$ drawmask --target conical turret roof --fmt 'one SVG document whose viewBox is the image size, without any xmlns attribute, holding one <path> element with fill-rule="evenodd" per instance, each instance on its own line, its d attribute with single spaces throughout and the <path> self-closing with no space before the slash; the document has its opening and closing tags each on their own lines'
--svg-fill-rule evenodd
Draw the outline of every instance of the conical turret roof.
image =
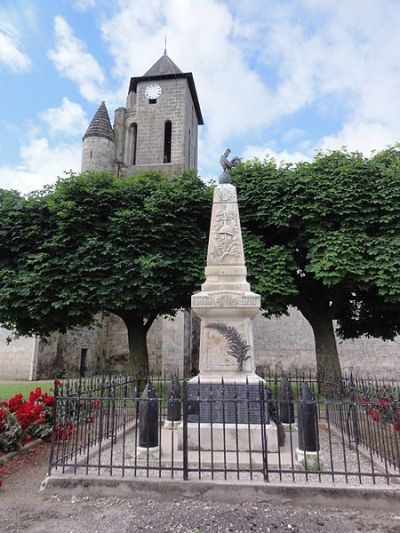
<svg viewBox="0 0 400 533">
<path fill-rule="evenodd" d="M 142 76 L 154 76 L 165 75 L 178 74 L 182 74 L 182 72 L 169 57 L 165 51 L 164 53 L 156 63 Z"/>
<path fill-rule="evenodd" d="M 83 135 L 83 140 L 87 137 L 102 137 L 114 141 L 115 139 L 114 131 L 112 127 L 108 112 L 104 101 L 102 101 L 89 126 L 84 136 Z"/>
</svg>

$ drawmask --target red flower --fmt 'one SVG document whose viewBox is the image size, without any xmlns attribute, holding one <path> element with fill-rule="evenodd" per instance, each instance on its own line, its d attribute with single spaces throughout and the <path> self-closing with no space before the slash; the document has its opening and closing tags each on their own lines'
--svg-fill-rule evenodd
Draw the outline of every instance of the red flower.
<svg viewBox="0 0 400 533">
<path fill-rule="evenodd" d="M 380 414 L 377 412 L 376 412 L 372 414 L 372 419 L 376 422 L 380 420 Z"/>
<path fill-rule="evenodd" d="M 62 386 L 62 384 L 61 379 L 60 381 L 57 377 L 54 381 L 54 385 L 61 386 Z"/>
<path fill-rule="evenodd" d="M 396 422 L 394 425 L 395 432 L 396 431 L 400 431 L 400 422 Z"/>
<path fill-rule="evenodd" d="M 15 412 L 22 407 L 23 403 L 24 403 L 23 399 L 23 395 L 20 393 L 18 393 L 8 401 L 8 407 L 10 411 L 14 413 Z"/>
<path fill-rule="evenodd" d="M 55 427 L 55 429 L 56 437 L 60 440 L 67 439 L 71 437 L 73 432 L 73 423 L 74 422 L 70 421 L 66 423 L 65 430 L 64 429 L 61 424 L 57 423 Z"/>
<path fill-rule="evenodd" d="M 4 431 L 5 427 L 4 421 L 7 417 L 7 412 L 1 409 L 0 410 L 0 432 L 3 431 Z"/>
<path fill-rule="evenodd" d="M 389 400 L 386 398 L 381 398 L 379 401 L 380 408 L 387 409 L 389 404 Z"/>
<path fill-rule="evenodd" d="M 48 396 L 44 397 L 44 404 L 47 406 L 53 406 L 54 404 L 54 397 L 52 396 Z"/>
<path fill-rule="evenodd" d="M 96 408 L 99 407 L 101 403 L 101 400 L 99 399 L 97 399 L 93 401 L 91 406 L 93 410 L 94 409 L 98 409 Z"/>
</svg>

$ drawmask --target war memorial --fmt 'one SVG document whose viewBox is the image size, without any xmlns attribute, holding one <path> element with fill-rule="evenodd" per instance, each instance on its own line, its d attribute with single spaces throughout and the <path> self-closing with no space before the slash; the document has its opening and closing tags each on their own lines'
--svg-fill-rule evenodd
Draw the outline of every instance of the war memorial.
<svg viewBox="0 0 400 533">
<path fill-rule="evenodd" d="M 247 275 L 237 191 L 231 180 L 232 169 L 240 162 L 226 150 L 220 159 L 222 173 L 214 187 L 204 282 L 191 297 L 191 309 L 182 310 L 173 321 L 158 316 L 148 333 L 150 373 L 125 373 L 129 347 L 124 322 L 111 314 L 97 317 L 101 326 L 51 334 L 46 343 L 36 338 L 28 347 L 29 357 L 14 366 L 16 372 L 29 370 L 29 378 L 40 377 L 55 369 L 62 374 L 55 382 L 53 420 L 48 474 L 42 488 L 68 488 L 77 493 L 112 494 L 116 491 L 128 496 L 138 490 L 190 494 L 229 495 L 231 499 L 263 499 L 272 487 L 289 498 L 331 498 L 336 491 L 344 501 L 356 486 L 365 502 L 387 498 L 387 503 L 398 502 L 400 474 L 400 427 L 399 386 L 396 380 L 398 343 L 380 343 L 387 351 L 387 368 L 392 368 L 392 379 L 361 377 L 351 371 L 376 365 L 376 347 L 362 360 L 356 348 L 343 358 L 345 372 L 337 380 L 316 374 L 314 347 L 304 353 L 296 346 L 284 357 L 274 343 L 275 321 L 267 330 L 260 295 L 251 290 Z M 83 137 L 82 172 L 106 170 L 122 178 L 155 169 L 173 177 L 177 171 L 197 170 L 197 131 L 203 119 L 192 73 L 182 73 L 166 53 L 142 76 L 131 78 L 125 107 L 117 108 L 113 127 L 103 101 Z M 291 317 L 281 328 L 283 346 L 290 336 Z"/>
<path fill-rule="evenodd" d="M 235 500 L 247 497 L 256 501 L 274 493 L 279 498 L 283 490 L 287 501 L 315 498 L 326 503 L 337 497 L 343 502 L 350 494 L 345 491 L 360 487 L 350 505 L 357 501 L 397 502 L 398 491 L 388 492 L 388 487 L 400 480 L 399 432 L 394 422 L 377 425 L 371 415 L 374 403 L 371 383 L 348 376 L 340 380 L 329 396 L 324 395 L 321 381 L 308 375 L 261 376 L 256 373 L 254 355 L 253 320 L 260 306 L 260 296 L 253 293 L 247 280 L 236 188 L 230 182 L 229 172 L 234 163 L 227 158 L 228 149 L 221 158 L 223 172 L 214 191 L 205 279 L 200 291 L 192 295 L 192 309 L 201 320 L 199 374 L 190 379 L 180 379 L 177 373 L 166 378 L 122 376 L 84 379 L 64 383 L 54 392 L 60 423 L 53 435 L 48 477 L 43 482 L 43 489 L 70 489 L 76 494 L 129 495 L 138 490 L 162 497 L 166 492 L 176 495 L 194 494 L 199 497 Z M 396 386 L 386 383 L 386 390 L 396 404 Z"/>
</svg>

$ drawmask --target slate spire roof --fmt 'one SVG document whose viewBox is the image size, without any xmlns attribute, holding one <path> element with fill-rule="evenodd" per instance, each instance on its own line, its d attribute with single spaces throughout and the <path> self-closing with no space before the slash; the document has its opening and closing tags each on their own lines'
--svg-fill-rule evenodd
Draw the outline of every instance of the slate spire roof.
<svg viewBox="0 0 400 533">
<path fill-rule="evenodd" d="M 114 141 L 115 139 L 114 131 L 112 127 L 108 112 L 104 101 L 102 101 L 89 126 L 84 136 L 83 135 L 83 140 L 87 137 L 102 137 Z"/>
<path fill-rule="evenodd" d="M 168 56 L 165 50 L 163 55 L 160 58 L 143 76 L 147 77 L 150 76 L 169 75 L 178 74 L 182 74 L 182 72 Z"/>
</svg>

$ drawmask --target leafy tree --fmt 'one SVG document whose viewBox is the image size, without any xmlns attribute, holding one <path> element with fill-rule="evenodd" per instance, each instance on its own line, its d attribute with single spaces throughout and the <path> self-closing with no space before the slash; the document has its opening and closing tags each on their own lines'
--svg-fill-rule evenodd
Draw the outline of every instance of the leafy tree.
<svg viewBox="0 0 400 533">
<path fill-rule="evenodd" d="M 318 154 L 314 161 L 301 163 L 296 166 L 285 164 L 279 166 L 272 160 L 247 162 L 234 170 L 234 182 L 238 188 L 241 218 L 246 233 L 244 239 L 249 276 L 254 290 L 261 294 L 264 314 L 268 316 L 287 313 L 289 305 L 297 307 L 309 322 L 314 332 L 318 372 L 329 382 L 341 373 L 334 331 L 334 320 L 336 320 L 338 334 L 344 338 L 356 338 L 363 334 L 389 339 L 400 333 L 400 147 L 396 146 L 377 154 L 368 160 L 359 153 L 350 153 L 345 150 Z"/>
<path fill-rule="evenodd" d="M 88 173 L 83 175 L 73 175 L 58 182 L 56 186 L 24 198 L 13 192 L 0 190 L 0 323 L 22 335 L 38 334 L 44 336 L 55 330 L 65 331 L 70 327 L 90 325 L 99 311 L 106 311 L 120 316 L 127 326 L 130 352 L 129 371 L 148 371 L 146 333 L 157 315 L 173 314 L 180 308 L 190 306 L 190 294 L 200 286 L 206 255 L 207 234 L 211 207 L 210 189 L 195 176 L 189 173 L 172 180 L 158 173 L 150 173 L 126 179 L 103 174 Z"/>
</svg>

